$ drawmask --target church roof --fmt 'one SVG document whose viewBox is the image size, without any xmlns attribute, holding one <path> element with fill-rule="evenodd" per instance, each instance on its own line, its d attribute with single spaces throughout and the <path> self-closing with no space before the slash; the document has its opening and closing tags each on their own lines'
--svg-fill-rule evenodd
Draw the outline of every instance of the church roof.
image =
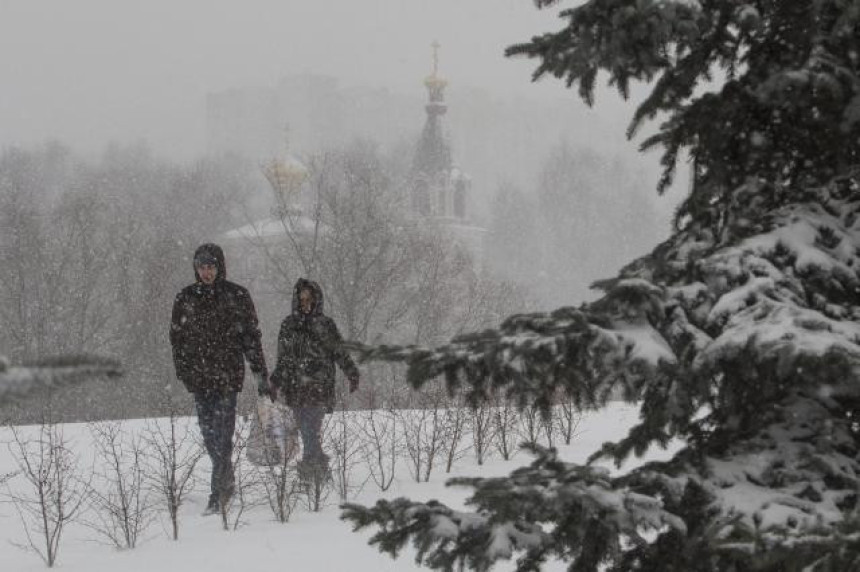
<svg viewBox="0 0 860 572">
<path fill-rule="evenodd" d="M 231 240 L 249 240 L 265 238 L 273 238 L 285 236 L 288 229 L 298 234 L 309 234 L 314 232 L 315 228 L 315 222 L 310 218 L 304 215 L 300 215 L 296 217 L 290 217 L 285 220 L 273 217 L 268 217 L 229 231 L 224 234 L 224 238 Z"/>
<path fill-rule="evenodd" d="M 441 117 L 428 115 L 428 117 L 417 145 L 413 163 L 413 171 L 417 174 L 432 176 L 442 172 L 447 172 L 451 167 L 452 163 L 450 146 L 443 131 Z"/>
<path fill-rule="evenodd" d="M 432 44 L 434 50 L 432 74 L 426 78 L 424 83 L 428 90 L 428 102 L 425 107 L 427 114 L 427 118 L 418 143 L 413 161 L 413 176 L 423 175 L 432 178 L 440 173 L 447 173 L 452 167 L 451 149 L 444 132 L 442 117 L 446 114 L 447 106 L 444 100 L 444 90 L 448 82 L 438 75 L 438 50 L 440 46 L 437 41 Z"/>
</svg>

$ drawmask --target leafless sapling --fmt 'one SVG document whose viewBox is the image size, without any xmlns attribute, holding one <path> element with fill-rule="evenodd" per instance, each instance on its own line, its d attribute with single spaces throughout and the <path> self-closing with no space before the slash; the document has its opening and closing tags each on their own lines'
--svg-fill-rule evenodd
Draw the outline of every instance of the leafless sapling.
<svg viewBox="0 0 860 572">
<path fill-rule="evenodd" d="M 520 411 L 519 422 L 519 432 L 522 440 L 529 445 L 535 445 L 539 443 L 542 429 L 542 421 L 540 415 L 539 409 L 533 405 L 528 405 Z"/>
<path fill-rule="evenodd" d="M 285 447 L 278 456 L 269 456 L 266 463 L 257 466 L 256 472 L 264 494 L 266 501 L 277 521 L 281 523 L 287 523 L 298 501 L 300 490 L 295 464 L 297 453 L 297 442 L 293 439 L 284 439 Z M 273 413 L 282 416 L 282 421 L 284 428 L 292 425 L 291 414 L 288 408 L 272 408 Z M 261 431 L 265 432 L 265 428 L 261 427 Z M 257 417 L 259 423 L 263 422 Z"/>
<path fill-rule="evenodd" d="M 355 482 L 355 467 L 362 463 L 362 453 L 364 448 L 361 439 L 355 438 L 359 433 L 355 427 L 363 420 L 353 412 L 349 410 L 348 396 L 341 395 L 338 400 L 339 406 L 332 415 L 328 417 L 324 431 L 327 447 L 332 452 L 332 476 L 335 487 L 341 502 L 347 502 L 351 496 L 357 494 L 362 490 L 369 477 L 365 477 L 364 482 Z"/>
<path fill-rule="evenodd" d="M 179 511 L 189 492 L 193 489 L 195 468 L 205 452 L 194 439 L 193 434 L 187 424 L 187 420 L 179 418 L 178 411 L 174 401 L 167 397 L 168 413 L 167 418 L 148 420 L 143 438 L 148 452 L 146 474 L 152 488 L 163 500 L 170 522 L 173 540 L 179 540 Z"/>
<path fill-rule="evenodd" d="M 570 445 L 573 438 L 576 434 L 581 418 L 580 412 L 573 400 L 563 393 L 559 400 L 558 410 L 555 416 L 556 426 L 565 445 Z"/>
<path fill-rule="evenodd" d="M 425 463 L 424 457 L 425 453 L 424 440 L 426 436 L 426 426 L 430 422 L 428 411 L 422 409 L 419 403 L 418 395 L 416 392 L 409 407 L 397 410 L 397 416 L 398 422 L 402 429 L 403 445 L 410 473 L 416 482 L 420 482 L 423 468 Z"/>
<path fill-rule="evenodd" d="M 394 408 L 386 404 L 378 409 L 373 402 L 369 408 L 355 413 L 358 419 L 358 436 L 363 449 L 364 460 L 368 467 L 370 478 L 382 492 L 387 491 L 393 483 L 401 445 L 398 440 L 398 424 Z"/>
<path fill-rule="evenodd" d="M 493 425 L 495 433 L 494 445 L 504 460 L 509 460 L 515 453 L 519 438 L 517 430 L 517 425 L 518 413 L 516 409 L 516 405 L 500 391 L 494 391 L 491 401 L 493 405 Z"/>
<path fill-rule="evenodd" d="M 91 512 L 93 516 L 84 523 L 117 548 L 126 549 L 135 548 L 141 535 L 154 518 L 154 504 L 149 490 L 145 485 L 144 448 L 142 436 L 124 432 L 122 422 L 107 422 L 89 425 L 98 458 L 91 491 Z"/>
<path fill-rule="evenodd" d="M 471 446 L 463 440 L 469 424 L 469 411 L 464 402 L 462 394 L 458 392 L 452 396 L 445 411 L 444 421 L 445 427 L 445 451 L 446 473 L 450 473 L 455 463 L 467 453 Z"/>
<path fill-rule="evenodd" d="M 437 381 L 422 390 L 423 397 L 422 402 L 423 408 L 428 414 L 428 422 L 425 427 L 426 435 L 423 441 L 424 455 L 424 466 L 423 481 L 428 482 L 439 458 L 443 456 L 445 449 L 445 439 L 447 435 L 445 420 L 445 412 L 448 406 L 447 393 L 441 382 Z"/>
<path fill-rule="evenodd" d="M 473 404 L 470 409 L 470 426 L 472 434 L 472 446 L 477 464 L 481 466 L 491 450 L 492 445 L 496 436 L 494 424 L 494 409 L 489 401 L 485 400 L 480 400 L 477 404 Z"/>
<path fill-rule="evenodd" d="M 11 427 L 12 441 L 8 446 L 24 484 L 24 490 L 13 489 L 7 481 L 7 495 L 15 508 L 21 521 L 27 542 L 22 546 L 35 552 L 49 567 L 53 567 L 57 561 L 61 540 L 67 524 L 76 519 L 88 499 L 89 483 L 82 479 L 78 466 L 78 459 L 69 447 L 61 426 L 54 424 L 48 415 L 35 430 L 36 435 L 29 438 L 21 428 Z"/>
<path fill-rule="evenodd" d="M 254 493 L 261 485 L 257 472 L 250 470 L 247 464 L 247 453 L 250 441 L 250 428 L 253 423 L 259 423 L 259 417 L 250 418 L 243 416 L 237 419 L 233 440 L 232 465 L 234 473 L 234 490 L 228 501 L 220 505 L 222 523 L 224 530 L 236 530 L 243 524 L 242 517 L 247 510 L 265 502 Z"/>
</svg>

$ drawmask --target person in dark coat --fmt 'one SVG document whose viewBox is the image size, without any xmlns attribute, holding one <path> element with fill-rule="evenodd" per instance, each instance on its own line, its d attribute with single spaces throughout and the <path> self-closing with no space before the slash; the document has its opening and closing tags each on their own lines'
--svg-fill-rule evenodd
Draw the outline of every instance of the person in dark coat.
<svg viewBox="0 0 860 572">
<path fill-rule="evenodd" d="M 339 366 L 348 380 L 350 393 L 356 391 L 359 385 L 359 370 L 343 346 L 343 340 L 334 321 L 324 314 L 324 299 L 322 290 L 316 282 L 300 278 L 294 287 L 291 314 L 284 319 L 279 332 L 277 363 L 271 377 L 271 386 L 293 410 L 303 442 L 303 458 L 299 465 L 299 474 L 306 478 L 329 473 L 327 456 L 323 453 L 320 434 L 325 414 L 333 411 L 335 400 L 335 363 Z"/>
<path fill-rule="evenodd" d="M 245 371 L 244 360 L 248 361 L 260 393 L 268 393 L 267 370 L 262 349 L 261 336 L 254 304 L 247 289 L 228 280 L 223 250 L 215 244 L 204 244 L 196 249 L 193 262 L 196 281 L 182 290 L 176 297 L 173 308 L 170 335 L 176 376 L 194 397 L 199 424 L 207 452 L 212 462 L 211 491 L 206 514 L 213 514 L 233 493 L 233 469 L 231 460 L 238 393 L 242 390 Z"/>
</svg>

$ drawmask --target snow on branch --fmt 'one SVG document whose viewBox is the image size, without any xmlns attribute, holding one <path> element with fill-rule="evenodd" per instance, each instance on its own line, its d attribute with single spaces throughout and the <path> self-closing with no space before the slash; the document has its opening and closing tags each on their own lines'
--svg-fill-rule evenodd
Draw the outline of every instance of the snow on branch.
<svg viewBox="0 0 860 572">
<path fill-rule="evenodd" d="M 80 383 L 87 380 L 100 377 L 119 377 L 123 372 L 121 365 L 115 360 L 94 356 L 80 355 L 78 356 L 63 356 L 43 359 L 26 365 L 12 366 L 0 355 L 0 403 L 5 403 L 27 397 L 39 391 L 46 391 Z"/>
<path fill-rule="evenodd" d="M 854 175 L 823 186 L 800 189 L 753 180 L 725 195 L 732 206 L 713 204 L 722 215 L 693 222 L 649 254 L 626 267 L 617 278 L 596 284 L 605 295 L 593 303 L 548 313 L 512 316 L 494 330 L 462 336 L 439 348 L 355 347 L 362 358 L 406 362 L 411 383 L 418 388 L 433 376 L 444 376 L 451 391 L 462 390 L 475 403 L 498 391 L 522 405 L 549 405 L 558 389 L 569 393 L 578 407 L 598 407 L 615 390 L 640 404 L 640 420 L 621 441 L 605 444 L 589 461 L 608 456 L 619 466 L 628 456 L 677 439 L 685 445 L 669 462 L 646 465 L 613 478 L 595 468 L 566 465 L 538 452 L 539 460 L 503 479 L 458 479 L 451 483 L 475 488 L 471 502 L 478 510 L 468 518 L 439 504 L 399 501 L 365 509 L 350 505 L 344 517 L 361 526 L 381 526 L 374 543 L 393 555 L 410 537 L 433 568 L 461 563 L 480 569 L 497 559 L 520 553 L 519 569 L 532 569 L 551 553 L 591 571 L 601 559 L 619 563 L 636 558 L 639 526 L 657 530 L 655 545 L 641 553 L 661 554 L 660 544 L 701 543 L 726 567 L 760 561 L 773 551 L 797 551 L 809 563 L 814 546 L 842 546 L 857 531 L 846 523 L 856 504 L 860 475 L 857 428 L 860 404 L 860 177 Z"/>
<path fill-rule="evenodd" d="M 457 565 L 476 570 L 488 570 L 498 561 L 518 557 L 518 570 L 533 570 L 550 557 L 569 557 L 567 550 L 572 549 L 585 570 L 591 558 L 596 563 L 603 560 L 608 552 L 617 554 L 625 543 L 644 543 L 643 532 L 670 527 L 684 533 L 687 527 L 681 519 L 664 510 L 660 499 L 623 488 L 615 489 L 607 470 L 559 462 L 555 450 L 532 445 L 531 452 L 537 457 L 530 466 L 520 468 L 504 478 L 461 478 L 448 480 L 448 485 L 471 487 L 475 492 L 466 503 L 476 508 L 473 512 L 456 511 L 437 501 L 422 503 L 401 498 L 393 501 L 381 500 L 371 509 L 352 504 L 344 505 L 342 519 L 352 522 L 356 530 L 372 526 L 381 528 L 369 542 L 394 558 L 410 538 L 417 551 L 416 561 L 432 569 L 453 570 Z M 598 542 L 603 548 L 594 550 Z"/>
<path fill-rule="evenodd" d="M 473 404 L 487 399 L 493 390 L 502 391 L 520 404 L 533 403 L 548 407 L 559 390 L 568 391 L 581 407 L 595 407 L 603 403 L 614 383 L 623 378 L 628 384 L 652 371 L 660 364 L 676 361 L 671 348 L 646 318 L 646 314 L 661 311 L 660 290 L 643 281 L 630 280 L 619 283 L 607 296 L 603 304 L 581 309 L 563 307 L 553 312 L 515 315 L 504 321 L 498 329 L 460 336 L 444 346 L 433 349 L 411 346 L 367 346 L 352 343 L 350 347 L 364 361 L 405 362 L 408 366 L 407 380 L 416 388 L 437 376 L 444 376 L 451 392 L 464 386 L 468 398 Z"/>
</svg>

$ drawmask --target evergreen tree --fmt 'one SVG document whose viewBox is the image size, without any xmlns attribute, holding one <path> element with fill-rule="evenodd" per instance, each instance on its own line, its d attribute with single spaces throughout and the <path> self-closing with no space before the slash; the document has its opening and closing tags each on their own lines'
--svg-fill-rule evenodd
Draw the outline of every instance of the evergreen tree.
<svg viewBox="0 0 860 572">
<path fill-rule="evenodd" d="M 626 266 L 616 278 L 595 284 L 604 294 L 594 303 L 544 314 L 512 316 L 496 330 L 460 337 L 435 350 L 412 347 L 364 348 L 365 358 L 406 361 L 414 387 L 438 375 L 473 400 L 484 399 L 496 387 L 520 402 L 549 407 L 554 391 L 563 387 L 583 409 L 601 408 L 613 390 L 641 405 L 640 420 L 622 441 L 605 444 L 590 460 L 609 458 L 617 463 L 677 437 L 685 446 L 668 462 L 652 462 L 618 475 L 560 461 L 553 450 L 534 449 L 535 461 L 503 478 L 453 480 L 474 489 L 470 512 L 455 511 L 437 502 L 381 501 L 371 508 L 347 504 L 343 516 L 359 527 L 380 526 L 371 542 L 393 555 L 411 539 L 423 564 L 448 571 L 458 565 L 484 571 L 500 559 L 517 557 L 517 570 L 536 570 L 550 556 L 569 562 L 571 570 L 780 571 L 860 570 L 858 491 L 860 484 L 860 244 L 860 0 L 592 0 L 562 13 L 566 28 L 509 49 L 509 54 L 539 58 L 536 78 L 549 73 L 579 87 L 580 96 L 590 104 L 599 70 L 626 96 L 630 81 L 653 80 L 651 93 L 636 111 L 629 134 L 658 113 L 665 121 L 644 147 L 662 146 L 666 188 L 682 148 L 695 157 L 695 183 L 678 214 L 676 232 L 650 254 Z"/>
</svg>

